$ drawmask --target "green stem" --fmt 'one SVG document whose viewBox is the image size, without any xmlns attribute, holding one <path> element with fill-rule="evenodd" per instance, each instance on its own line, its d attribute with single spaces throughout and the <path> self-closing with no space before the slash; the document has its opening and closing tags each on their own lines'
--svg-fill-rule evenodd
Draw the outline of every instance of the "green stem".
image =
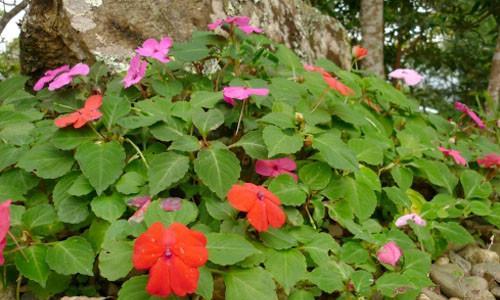
<svg viewBox="0 0 500 300">
<path fill-rule="evenodd" d="M 311 112 L 314 112 L 322 103 L 324 99 L 324 97 L 326 94 L 326 93 L 329 89 L 330 88 L 326 88 L 322 93 L 320 96 L 320 98 L 318 102 L 313 108 Z"/>
<path fill-rule="evenodd" d="M 18 242 L 14 235 L 10 232 L 10 230 L 7 232 L 8 234 L 14 242 L 17 248 L 21 253 L 23 257 L 27 260 L 28 260 L 28 259 L 23 250 L 23 246 L 22 248 L 21 246 Z"/>
<path fill-rule="evenodd" d="M 128 138 L 125 138 L 125 141 L 129 143 L 135 149 L 137 153 L 138 154 L 145 165 L 147 169 L 148 168 L 149 170 L 149 165 L 145 157 L 142 152 L 139 148 L 133 141 Z"/>
<path fill-rule="evenodd" d="M 244 112 L 245 104 L 246 104 L 246 100 L 243 100 L 242 107 L 238 121 L 237 128 L 235 133 L 234 136 L 237 136 L 239 131 L 243 116 Z"/>
</svg>

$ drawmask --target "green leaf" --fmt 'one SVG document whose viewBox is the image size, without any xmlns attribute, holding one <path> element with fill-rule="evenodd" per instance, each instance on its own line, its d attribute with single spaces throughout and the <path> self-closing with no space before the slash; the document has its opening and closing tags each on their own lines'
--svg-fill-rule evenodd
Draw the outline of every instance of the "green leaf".
<svg viewBox="0 0 500 300">
<path fill-rule="evenodd" d="M 365 296 L 368 296 L 370 292 L 370 286 L 372 285 L 373 279 L 372 275 L 368 272 L 363 270 L 360 270 L 353 272 L 351 276 L 351 281 L 357 294 Z"/>
<path fill-rule="evenodd" d="M 25 149 L 11 145 L 7 144 L 0 144 L 0 171 L 2 171 L 6 168 L 10 166 L 15 164 L 21 156 L 25 150 Z"/>
<path fill-rule="evenodd" d="M 52 144 L 57 148 L 63 150 L 70 150 L 76 148 L 80 145 L 86 142 L 90 142 L 97 139 L 97 135 L 88 127 L 84 127 L 77 130 L 72 128 L 64 129 L 58 129 L 54 135 L 52 139 Z"/>
<path fill-rule="evenodd" d="M 207 247 L 209 254 L 209 260 L 214 263 L 220 265 L 232 265 L 237 263 L 254 254 L 259 252 L 251 243 L 241 236 L 233 233 L 210 233 L 206 235 L 208 240 Z"/>
<path fill-rule="evenodd" d="M 290 49 L 287 47 L 283 45 L 277 45 L 277 50 L 275 54 L 277 58 L 278 58 L 281 66 L 292 69 L 293 73 L 303 70 L 303 67 L 299 57 Z"/>
<path fill-rule="evenodd" d="M 315 299 L 314 294 L 311 293 L 311 292 L 304 290 L 294 290 L 288 299 L 291 300 L 313 300 Z"/>
<path fill-rule="evenodd" d="M 442 223 L 434 222 L 432 226 L 440 231 L 440 232 L 448 242 L 458 245 L 463 245 L 475 242 L 473 238 L 467 230 L 456 222 L 452 222 Z"/>
<path fill-rule="evenodd" d="M 333 238 L 332 236 L 326 233 L 317 233 L 313 235 L 310 241 L 309 241 L 302 246 L 302 249 L 308 253 L 313 261 L 319 266 L 329 259 L 329 253 L 331 252 L 335 253 L 339 251 L 339 246 Z"/>
<path fill-rule="evenodd" d="M 255 159 L 264 159 L 268 158 L 268 152 L 261 131 L 251 131 L 246 134 L 237 142 L 232 146 L 238 147 L 242 147 L 249 156 Z"/>
<path fill-rule="evenodd" d="M 94 198 L 91 202 L 91 206 L 92 210 L 96 216 L 112 223 L 114 221 L 122 216 L 126 209 L 126 206 L 124 200 L 117 192 L 109 196 L 103 195 Z"/>
<path fill-rule="evenodd" d="M 407 277 L 397 273 L 385 273 L 376 281 L 376 287 L 384 296 L 393 298 L 398 294 L 402 294 L 408 290 L 413 288 L 413 284 L 409 281 Z"/>
<path fill-rule="evenodd" d="M 384 153 L 382 148 L 368 139 L 353 138 L 348 141 L 349 148 L 353 150 L 356 156 L 359 161 L 363 161 L 371 165 L 379 165 L 383 163 L 383 159 Z"/>
<path fill-rule="evenodd" d="M 383 190 L 386 194 L 389 199 L 393 202 L 398 209 L 398 211 L 404 211 L 404 209 L 410 209 L 412 205 L 412 204 L 406 193 L 403 192 L 400 188 L 393 186 L 391 187 L 384 187 Z"/>
<path fill-rule="evenodd" d="M 364 184 L 360 183 L 359 180 L 355 180 L 350 177 L 343 177 L 341 181 L 341 185 L 340 187 L 345 198 L 348 202 L 352 208 L 354 213 L 360 220 L 364 220 L 368 218 L 372 215 L 375 210 L 377 203 L 377 199 L 374 193 L 369 187 Z"/>
<path fill-rule="evenodd" d="M 46 261 L 50 268 L 60 274 L 67 275 L 75 274 L 79 273 L 84 275 L 93 276 L 93 270 L 94 257 L 95 255 L 89 242 L 85 239 L 81 237 L 71 237 L 65 240 L 55 243 L 47 252 Z"/>
<path fill-rule="evenodd" d="M 189 168 L 189 161 L 188 157 L 171 152 L 165 152 L 167 153 L 156 154 L 150 161 L 150 167 L 148 171 L 149 184 L 150 188 L 150 194 L 153 196 L 166 189 L 184 177 Z"/>
<path fill-rule="evenodd" d="M 308 280 L 319 287 L 322 290 L 328 293 L 332 293 L 335 291 L 340 291 L 343 289 L 344 285 L 342 281 L 342 277 L 335 273 L 335 269 L 333 269 L 328 266 L 323 265 L 314 269 L 311 273 L 308 274 Z"/>
<path fill-rule="evenodd" d="M 265 263 L 266 269 L 272 274 L 275 279 L 284 289 L 286 294 L 289 294 L 291 289 L 294 287 L 297 282 L 305 278 L 307 272 L 306 267 L 306 260 L 303 254 L 298 249 L 292 249 L 285 251 L 273 251 L 268 257 Z"/>
<path fill-rule="evenodd" d="M 24 90 L 25 86 L 25 84 L 29 78 L 29 77 L 21 75 L 16 75 L 11 77 L 0 82 L 0 100 L 4 101 L 17 91 L 22 90 Z"/>
<path fill-rule="evenodd" d="M 279 250 L 292 248 L 297 245 L 297 240 L 288 232 L 282 229 L 269 228 L 269 230 L 261 233 L 260 232 L 260 236 L 266 246 Z"/>
<path fill-rule="evenodd" d="M 275 126 L 270 125 L 264 128 L 263 133 L 263 138 L 268 150 L 268 157 L 272 157 L 278 154 L 292 154 L 298 151 L 302 148 L 303 144 L 303 139 L 300 135 L 296 134 L 289 134 L 286 132 Z"/>
<path fill-rule="evenodd" d="M 90 184 L 88 180 L 85 176 L 81 175 L 80 175 L 73 183 L 69 189 L 68 189 L 67 193 L 74 196 L 83 196 L 88 194 L 94 190 L 94 189 Z"/>
<path fill-rule="evenodd" d="M 117 182 L 115 186 L 118 192 L 128 195 L 128 194 L 132 194 L 139 193 L 141 187 L 145 184 L 146 180 L 143 175 L 140 174 L 136 172 L 131 171 L 126 173 L 117 181 Z"/>
<path fill-rule="evenodd" d="M 220 110 L 216 109 L 211 109 L 206 112 L 200 109 L 193 113 L 192 118 L 192 122 L 197 128 L 203 136 L 207 136 L 208 133 L 216 129 L 224 123 L 224 115 Z"/>
<path fill-rule="evenodd" d="M 43 287 L 45 287 L 50 271 L 49 267 L 45 261 L 46 254 L 47 250 L 44 245 L 35 245 L 23 249 L 16 253 L 15 260 L 15 264 L 20 273 L 25 277 L 38 283 Z"/>
<path fill-rule="evenodd" d="M 120 97 L 115 95 L 107 95 L 103 97 L 103 101 L 101 109 L 103 115 L 102 119 L 107 129 L 110 129 L 112 125 L 116 124 L 118 119 L 125 116 L 130 112 L 131 108 L 130 102 L 125 98 Z"/>
<path fill-rule="evenodd" d="M 173 222 L 177 222 L 182 223 L 186 225 L 196 220 L 198 213 L 198 208 L 192 201 L 182 200 L 180 209 L 176 211 L 164 211 L 160 205 L 160 201 L 155 201 L 150 204 L 150 206 L 146 212 L 144 220 L 149 227 L 156 222 L 162 222 L 166 227 L 170 226 Z"/>
<path fill-rule="evenodd" d="M 205 185 L 214 192 L 221 198 L 225 198 L 228 191 L 232 185 L 236 183 L 240 175 L 241 168 L 240 166 L 240 162 L 236 156 L 232 152 L 225 149 L 216 149 L 211 148 L 200 151 L 197 158 L 194 162 L 194 168 L 196 173 Z"/>
<path fill-rule="evenodd" d="M 462 172 L 460 177 L 460 181 L 463 187 L 464 193 L 464 199 L 472 199 L 476 198 L 487 199 L 492 192 L 492 188 L 491 185 L 485 178 L 475 171 L 471 170 L 466 170 Z"/>
<path fill-rule="evenodd" d="M 171 150 L 176 150 L 186 152 L 193 152 L 197 151 L 201 148 L 200 141 L 195 137 L 190 135 L 186 135 L 178 138 L 172 143 L 168 149 Z"/>
<path fill-rule="evenodd" d="M 74 162 L 72 155 L 70 153 L 59 150 L 52 146 L 47 144 L 42 145 L 37 145 L 21 156 L 17 165 L 21 168 L 29 172 L 34 172 L 39 177 L 46 179 L 54 179 L 62 176 L 69 172 Z"/>
<path fill-rule="evenodd" d="M 407 168 L 406 168 L 399 166 L 395 166 L 395 167 L 391 169 L 390 173 L 394 180 L 400 188 L 404 191 L 405 191 L 410 188 L 413 182 L 413 175 L 412 171 Z"/>
<path fill-rule="evenodd" d="M 422 251 L 414 249 L 404 251 L 404 265 L 403 270 L 414 270 L 419 272 L 423 274 L 428 274 L 430 270 L 431 264 L 431 259 L 430 255 Z"/>
<path fill-rule="evenodd" d="M 300 180 L 304 182 L 308 186 L 310 190 L 314 190 L 315 191 L 324 189 L 329 183 L 332 177 L 333 173 L 330 167 L 326 163 L 320 162 L 314 162 L 303 165 L 299 170 L 299 176 Z"/>
<path fill-rule="evenodd" d="M 57 214 L 60 221 L 71 224 L 77 224 L 84 221 L 89 215 L 88 204 L 87 200 L 74 197 L 68 197 L 63 200 L 58 204 L 57 208 Z"/>
<path fill-rule="evenodd" d="M 252 269 L 242 270 L 231 270 L 224 275 L 224 279 L 226 290 L 225 299 L 230 300 L 276 300 L 278 299 L 276 294 L 275 287 L 272 276 L 261 268 L 257 267 Z"/>
<path fill-rule="evenodd" d="M 219 101 L 223 99 L 223 97 L 222 92 L 197 91 L 196 91 L 191 94 L 190 104 L 191 103 L 192 108 L 207 108 L 209 109 L 214 107 Z"/>
<path fill-rule="evenodd" d="M 82 172 L 89 180 L 89 181 L 99 195 L 107 188 L 117 180 L 122 173 L 125 163 L 126 154 L 123 148 L 116 140 L 111 142 L 103 143 L 86 143 L 79 146 L 76 151 L 75 157 L 79 164 Z"/>
<path fill-rule="evenodd" d="M 343 244 L 340 253 L 340 257 L 341 261 L 350 264 L 356 264 L 361 265 L 367 262 L 370 258 L 368 251 L 362 247 L 361 243 L 350 241 Z"/>
<path fill-rule="evenodd" d="M 458 180 L 455 176 L 444 163 L 440 162 L 425 160 L 420 160 L 415 162 L 417 166 L 426 176 L 430 182 L 438 186 L 446 188 L 449 194 L 453 194 L 453 189 L 458 184 Z"/>
<path fill-rule="evenodd" d="M 32 207 L 26 210 L 22 217 L 22 222 L 27 228 L 31 229 L 35 229 L 42 226 L 51 225 L 57 221 L 57 216 L 55 211 L 53 207 L 49 204 L 43 204 Z"/>
<path fill-rule="evenodd" d="M 284 174 L 277 177 L 273 179 L 269 185 L 269 190 L 273 193 L 280 199 L 281 203 L 285 205 L 298 206 L 302 205 L 306 201 L 307 195 L 305 191 L 303 191 L 295 181 L 292 176 Z"/>
<path fill-rule="evenodd" d="M 165 298 L 154 297 L 148 294 L 146 290 L 146 286 L 148 281 L 148 275 L 143 275 L 141 276 L 136 276 L 131 278 L 124 283 L 118 293 L 118 300 L 160 300 Z"/>
<path fill-rule="evenodd" d="M 205 206 L 208 212 L 214 219 L 221 220 L 233 220 L 237 214 L 237 211 L 226 201 L 221 201 L 215 197 L 208 197 L 204 199 Z"/>
<path fill-rule="evenodd" d="M 200 275 L 198 282 L 198 286 L 196 291 L 196 295 L 197 294 L 201 296 L 206 300 L 211 300 L 213 295 L 214 289 L 214 283 L 212 275 L 208 268 L 204 267 L 201 267 L 200 269 L 199 267 Z"/>
<path fill-rule="evenodd" d="M 100 274 L 105 278 L 111 281 L 115 281 L 124 277 L 131 271 L 133 267 L 132 263 L 133 247 L 133 242 L 129 241 L 113 241 L 108 243 L 106 248 L 102 250 L 99 256 L 99 266 Z"/>
<path fill-rule="evenodd" d="M 179 60 L 186 62 L 190 62 L 199 60 L 209 55 L 209 50 L 204 44 L 199 42 L 191 41 L 192 42 L 176 43 L 174 44 L 169 54 Z"/>
<path fill-rule="evenodd" d="M 352 151 L 342 141 L 339 137 L 332 133 L 326 133 L 313 138 L 313 148 L 317 149 L 324 160 L 326 162 L 333 168 L 349 170 L 350 171 L 356 171 L 358 168 L 358 163 L 356 157 Z"/>
</svg>

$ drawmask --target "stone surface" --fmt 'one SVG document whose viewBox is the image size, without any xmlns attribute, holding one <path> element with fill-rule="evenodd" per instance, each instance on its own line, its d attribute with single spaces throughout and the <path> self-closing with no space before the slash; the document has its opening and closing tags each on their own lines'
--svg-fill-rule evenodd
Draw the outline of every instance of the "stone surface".
<svg viewBox="0 0 500 300">
<path fill-rule="evenodd" d="M 497 286 L 495 287 L 490 290 L 492 294 L 498 298 L 500 298 L 500 286 Z"/>
<path fill-rule="evenodd" d="M 488 290 L 488 283 L 484 278 L 476 276 L 465 276 L 465 273 L 462 268 L 454 264 L 449 264 L 445 265 L 432 265 L 430 275 L 432 280 L 438 285 L 445 295 L 452 297 L 458 297 L 464 299 L 473 300 L 494 299 L 494 297 Z"/>
<path fill-rule="evenodd" d="M 206 25 L 218 18 L 222 18 L 228 15 L 246 15 L 251 17 L 251 23 L 262 28 L 267 36 L 278 42 L 282 42 L 294 49 L 307 63 L 319 57 L 327 57 L 346 69 L 350 68 L 351 58 L 351 51 L 346 30 L 337 20 L 321 14 L 315 9 L 307 5 L 301 0 L 269 0 L 263 1 L 219 0 L 49 0 L 33 0 L 22 24 L 20 40 L 22 73 L 38 76 L 47 69 L 56 67 L 65 63 L 71 64 L 82 61 L 92 63 L 98 58 L 117 68 L 123 68 L 136 47 L 149 37 L 159 38 L 165 35 L 171 36 L 175 42 L 182 42 L 189 38 L 196 28 L 206 30 Z"/>
<path fill-rule="evenodd" d="M 472 267 L 471 263 L 459 255 L 452 251 L 450 251 L 449 256 L 451 262 L 457 265 L 463 269 L 465 273 L 465 274 L 469 274 L 472 268 Z"/>
<path fill-rule="evenodd" d="M 481 264 L 477 264 L 472 267 L 472 274 L 478 276 L 485 277 L 485 275 L 493 278 L 498 282 L 500 282 L 500 263 L 479 263 Z"/>
<path fill-rule="evenodd" d="M 498 263 L 499 261 L 499 256 L 496 252 L 485 249 L 482 249 L 476 246 L 472 245 L 470 245 L 458 253 L 473 264 L 484 263 Z"/>
<path fill-rule="evenodd" d="M 438 258 L 435 263 L 438 265 L 445 265 L 450 263 L 450 260 L 448 256 L 442 256 Z"/>
<path fill-rule="evenodd" d="M 427 298 L 425 299 L 434 300 L 446 300 L 447 298 L 437 293 L 429 288 L 424 288 L 422 291 L 421 297 L 424 296 Z"/>
<path fill-rule="evenodd" d="M 0 285 L 0 300 L 14 300 L 16 299 L 15 295 L 14 291 L 15 292 L 14 288 L 10 287 L 2 288 Z"/>
</svg>

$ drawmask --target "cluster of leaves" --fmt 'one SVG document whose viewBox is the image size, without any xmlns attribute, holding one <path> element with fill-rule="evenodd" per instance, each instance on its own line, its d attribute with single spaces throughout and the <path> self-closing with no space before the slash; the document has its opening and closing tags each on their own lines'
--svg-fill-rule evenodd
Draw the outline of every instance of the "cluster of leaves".
<svg viewBox="0 0 500 300">
<path fill-rule="evenodd" d="M 290 299 L 313 299 L 323 294 L 334 294 L 342 298 L 369 297 L 375 293 L 403 299 L 414 299 L 421 288 L 432 284 L 427 276 L 432 259 L 442 254 L 450 244 L 461 245 L 474 242 L 473 236 L 460 224 L 467 218 L 500 226 L 500 204 L 493 201 L 500 182 L 492 171 L 478 168 L 474 158 L 491 152 L 499 153 L 498 132 L 477 129 L 418 112 L 418 103 L 380 78 L 364 77 L 340 69 L 331 62 L 319 59 L 316 64 L 335 75 L 355 92 L 346 98 L 328 87 L 319 73 L 305 71 L 299 59 L 291 50 L 260 35 L 234 35 L 229 40 L 209 32 L 197 32 L 189 42 L 174 44 L 170 54 L 176 59 L 164 65 L 153 61 L 140 85 L 124 89 L 120 77 L 111 76 L 102 64 L 93 65 L 89 76 L 76 79 L 73 87 L 55 93 L 44 90 L 34 96 L 23 89 L 27 78 L 18 75 L 0 83 L 0 199 L 13 199 L 11 229 L 14 240 L 9 237 L 0 279 L 5 285 L 15 282 L 43 300 L 59 294 L 113 294 L 119 286 L 118 299 L 156 299 L 145 292 L 147 277 L 132 270 L 133 240 L 158 220 L 167 226 L 175 221 L 205 233 L 208 239 L 209 262 L 202 269 L 197 294 L 207 300 L 223 292 L 227 300 L 272 299 L 285 295 Z M 264 185 L 282 200 L 288 221 L 284 227 L 258 233 L 228 204 L 226 193 L 239 180 Z M 95 89 L 104 94 L 101 119 L 80 129 L 59 129 L 53 124 L 56 115 L 76 110 Z M 284 157 L 294 158 L 298 165 L 298 183 L 288 174 L 266 179 L 254 173 L 255 160 Z M 269 87 L 270 96 L 256 96 L 233 107 L 223 102 L 223 86 Z M 376 251 L 388 241 L 395 241 L 405 255 L 397 267 L 383 266 L 376 259 Z M 140 224 L 126 221 L 134 212 L 127 204 L 128 199 L 149 194 L 154 199 Z M 396 228 L 394 218 L 413 211 L 427 220 L 426 227 Z M 459 149 L 469 163 L 468 167 L 458 166 L 443 156 L 437 146 Z M 178 211 L 165 211 L 160 208 L 160 199 L 171 196 L 183 198 Z M 243 124 L 235 130 L 241 115 Z"/>
</svg>

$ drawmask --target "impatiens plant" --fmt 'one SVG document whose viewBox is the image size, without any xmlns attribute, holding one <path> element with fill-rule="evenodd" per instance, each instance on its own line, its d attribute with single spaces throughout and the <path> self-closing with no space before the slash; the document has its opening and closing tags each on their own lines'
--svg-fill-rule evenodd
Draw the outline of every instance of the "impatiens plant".
<svg viewBox="0 0 500 300">
<path fill-rule="evenodd" d="M 343 70 L 324 58 L 305 66 L 289 48 L 271 42 L 244 17 L 230 17 L 209 26 L 217 31 L 195 32 L 191 40 L 181 43 L 166 37 L 148 39 L 138 46 L 127 73 L 109 73 L 100 62 L 85 70 L 84 63 L 48 71 L 35 83 L 33 92 L 24 90 L 29 78 L 20 75 L 0 82 L 0 279 L 3 286 L 13 286 L 19 295 L 26 293 L 38 299 L 57 299 L 64 295 L 108 296 L 122 300 L 175 299 L 180 296 L 195 299 L 225 298 L 229 300 L 324 299 L 416 298 L 424 287 L 433 285 L 428 276 L 431 262 L 450 249 L 491 238 L 467 225 L 500 226 L 498 129 L 494 119 L 479 119 L 479 115 L 457 103 L 457 107 L 476 123 L 457 115 L 449 119 L 420 112 L 418 100 L 410 98 L 386 79 Z M 408 70 L 390 75 L 412 85 L 423 79 Z"/>
</svg>

